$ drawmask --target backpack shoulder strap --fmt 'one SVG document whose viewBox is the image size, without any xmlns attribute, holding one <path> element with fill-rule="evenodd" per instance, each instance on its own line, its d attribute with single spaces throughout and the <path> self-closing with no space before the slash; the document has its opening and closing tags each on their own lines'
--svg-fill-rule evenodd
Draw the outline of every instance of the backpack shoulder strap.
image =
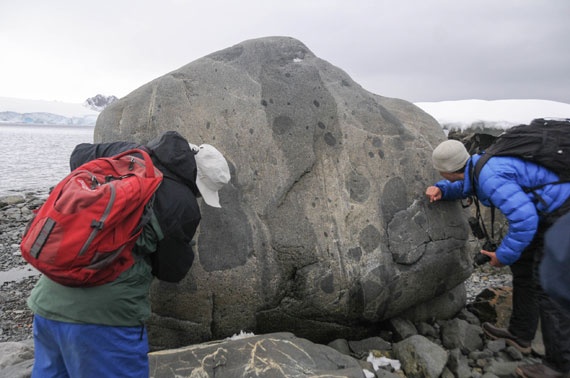
<svg viewBox="0 0 570 378">
<path fill-rule="evenodd" d="M 489 236 L 480 208 L 478 197 L 474 196 L 473 201 L 476 207 L 476 218 L 478 221 L 486 241 L 490 242 L 495 239 L 494 238 L 494 232 L 495 212 L 495 207 L 491 205 L 491 236 Z"/>
<path fill-rule="evenodd" d="M 495 206 L 491 205 L 490 207 L 491 211 L 491 238 L 489 238 L 489 235 L 485 226 L 485 224 L 481 214 L 479 203 L 476 192 L 476 181 L 478 181 L 479 175 L 481 170 L 484 165 L 493 155 L 492 153 L 483 152 L 476 164 L 471 166 L 470 174 L 471 184 L 473 188 L 473 196 L 474 202 L 476 206 L 476 216 L 482 227 L 482 229 L 487 240 L 489 241 L 494 238 L 494 230 L 495 210 Z"/>
<path fill-rule="evenodd" d="M 481 154 L 481 156 L 477 162 L 474 166 L 472 170 L 472 177 L 471 177 L 473 186 L 475 184 L 474 180 L 478 180 L 480 172 L 486 163 L 493 155 L 492 153 L 484 152 L 486 153 Z"/>
</svg>

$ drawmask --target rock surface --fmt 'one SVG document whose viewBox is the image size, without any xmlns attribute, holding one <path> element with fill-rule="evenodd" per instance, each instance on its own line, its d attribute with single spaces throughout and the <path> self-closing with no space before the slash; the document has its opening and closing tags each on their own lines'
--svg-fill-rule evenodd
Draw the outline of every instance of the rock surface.
<svg viewBox="0 0 570 378">
<path fill-rule="evenodd" d="M 409 102 L 378 96 L 365 90 L 340 69 L 314 55 L 304 44 L 292 38 L 271 37 L 247 41 L 204 57 L 147 84 L 108 106 L 99 116 L 95 130 L 95 141 L 132 140 L 143 143 L 168 130 L 176 130 L 194 144 L 209 143 L 219 148 L 228 159 L 232 173 L 231 183 L 221 191 L 222 210 L 203 206 L 203 219 L 196 237 L 197 257 L 188 277 L 178 285 L 158 283 L 152 287 L 153 315 L 150 324 L 150 339 L 155 349 L 170 348 L 229 336 L 242 328 L 259 334 L 287 330 L 314 341 L 324 342 L 347 336 L 366 336 L 380 322 L 438 298 L 449 317 L 465 304 L 465 296 L 458 287 L 471 274 L 472 268 L 465 244 L 468 228 L 457 203 L 428 204 L 424 198 L 425 187 L 438 179 L 430 163 L 431 150 L 446 137 L 436 120 Z"/>
<path fill-rule="evenodd" d="M 341 353 L 330 347 L 312 343 L 305 339 L 298 338 L 289 333 L 278 333 L 259 336 L 252 336 L 240 339 L 212 342 L 190 346 L 183 348 L 152 353 L 149 356 L 151 368 L 151 377 L 172 378 L 183 376 L 224 377 L 281 377 L 285 378 L 315 376 L 363 378 L 363 371 L 357 360 Z"/>
</svg>

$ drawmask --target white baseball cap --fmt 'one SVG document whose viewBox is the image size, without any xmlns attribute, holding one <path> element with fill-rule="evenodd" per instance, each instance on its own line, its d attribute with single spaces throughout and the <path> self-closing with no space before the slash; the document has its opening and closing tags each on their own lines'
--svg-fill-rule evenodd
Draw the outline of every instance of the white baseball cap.
<svg viewBox="0 0 570 378">
<path fill-rule="evenodd" d="M 220 208 L 219 197 L 218 192 L 223 186 L 229 182 L 231 177 L 228 164 L 222 153 L 212 146 L 208 144 L 204 144 L 197 146 L 190 143 L 190 148 L 198 152 L 195 156 L 197 167 L 197 176 L 196 183 L 202 197 L 206 203 L 211 206 Z"/>
</svg>

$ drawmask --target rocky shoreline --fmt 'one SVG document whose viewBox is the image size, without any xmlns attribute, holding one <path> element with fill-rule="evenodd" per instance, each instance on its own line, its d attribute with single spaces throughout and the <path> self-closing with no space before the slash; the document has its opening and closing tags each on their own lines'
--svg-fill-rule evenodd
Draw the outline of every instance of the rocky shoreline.
<svg viewBox="0 0 570 378">
<path fill-rule="evenodd" d="M 41 193 L 26 193 L 19 195 L 0 197 L 0 216 L 2 220 L 0 227 L 0 345 L 15 342 L 28 342 L 32 337 L 32 314 L 26 305 L 26 300 L 38 277 L 37 273 L 24 261 L 19 252 L 19 242 L 26 225 L 32 215 L 32 211 L 43 202 L 45 195 Z M 472 336 L 464 335 L 465 340 L 458 342 L 461 348 L 446 348 L 450 357 L 441 377 L 496 377 L 509 376 L 518 364 L 537 361 L 537 354 L 525 358 L 513 348 L 506 346 L 504 342 L 490 341 L 481 336 L 481 345 L 474 345 L 467 340 Z M 468 307 L 483 290 L 490 287 L 510 287 L 510 275 L 508 269 L 496 270 L 486 265 L 477 268 L 466 282 L 467 299 Z M 440 334 L 443 325 L 438 323 L 430 324 L 425 323 L 413 325 L 404 323 L 403 328 L 396 332 L 422 335 L 445 347 L 446 343 Z M 465 308 L 454 321 L 460 321 L 457 332 L 464 326 L 475 326 L 480 330 L 479 319 Z M 382 368 L 374 373 L 379 377 L 406 377 L 402 370 Z M 337 341 L 329 345 L 342 352 L 344 342 Z M 365 360 L 367 353 L 361 353 L 362 365 L 371 364 Z M 394 328 L 399 329 L 398 322 L 394 322 Z M 409 327 L 416 330 L 403 331 Z M 347 352 L 354 355 L 354 350 Z M 455 336 L 461 339 L 461 334 Z M 0 371 L 4 367 L 0 365 Z"/>
<path fill-rule="evenodd" d="M 31 338 L 32 312 L 26 307 L 26 300 L 38 277 L 37 273 L 26 262 L 21 256 L 19 249 L 19 244 L 27 222 L 32 216 L 32 210 L 38 207 L 43 202 L 45 195 L 38 193 L 27 193 L 20 195 L 0 197 L 0 217 L 2 221 L 0 225 L 0 342 L 15 341 L 21 341 Z"/>
</svg>

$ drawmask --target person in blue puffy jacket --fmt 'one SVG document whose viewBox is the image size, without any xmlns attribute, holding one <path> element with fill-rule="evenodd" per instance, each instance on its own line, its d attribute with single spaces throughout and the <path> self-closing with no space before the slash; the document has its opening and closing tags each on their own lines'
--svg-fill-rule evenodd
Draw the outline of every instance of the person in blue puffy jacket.
<svg viewBox="0 0 570 378">
<path fill-rule="evenodd" d="M 540 285 L 538 267 L 543 254 L 545 232 L 559 217 L 570 211 L 570 183 L 548 185 L 559 180 L 558 175 L 542 166 L 516 157 L 504 156 L 493 156 L 483 167 L 475 184 L 469 173 L 482 155 L 470 156 L 463 144 L 456 140 L 447 140 L 436 147 L 432 156 L 433 165 L 444 179 L 427 188 L 426 195 L 430 201 L 466 199 L 475 195 L 484 206 L 493 206 L 500 210 L 509 223 L 508 231 L 496 251 L 480 251 L 490 258 L 490 264 L 495 267 L 510 266 L 513 278 L 513 307 L 508 329 L 499 328 L 489 323 L 482 324 L 485 334 L 493 339 L 502 339 L 525 354 L 531 352 L 531 347 L 540 317 L 544 344 L 546 352 L 542 364 L 524 365 L 517 368 L 516 373 L 522 377 L 561 377 L 566 372 L 570 372 L 570 314 L 544 292 Z M 535 191 L 527 192 L 525 188 L 537 188 Z"/>
</svg>

